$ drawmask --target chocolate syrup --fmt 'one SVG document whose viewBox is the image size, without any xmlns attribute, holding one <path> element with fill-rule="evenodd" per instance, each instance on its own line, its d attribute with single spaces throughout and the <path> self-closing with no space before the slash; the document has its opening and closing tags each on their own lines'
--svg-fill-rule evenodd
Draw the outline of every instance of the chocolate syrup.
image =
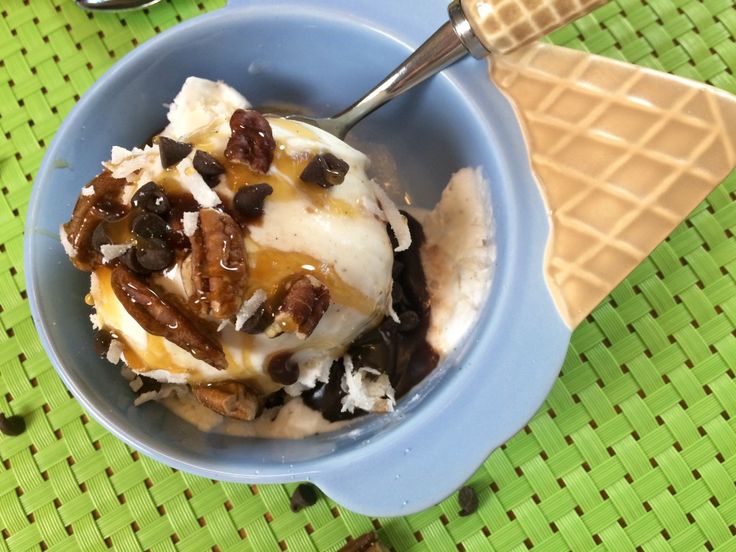
<svg viewBox="0 0 736 552">
<path fill-rule="evenodd" d="M 420 256 L 420 249 L 425 239 L 420 223 L 404 212 L 413 241 L 407 250 L 394 254 L 394 288 L 393 305 L 402 323 L 397 323 L 387 316 L 378 327 L 365 333 L 355 340 L 348 350 L 355 366 L 368 366 L 388 375 L 397 399 L 404 395 L 430 373 L 438 363 L 439 355 L 426 340 L 430 320 L 431 304 Z M 323 417 L 330 421 L 346 420 L 367 413 L 361 409 L 351 413 L 342 411 L 342 403 L 345 393 L 341 388 L 341 381 L 345 370 L 342 359 L 337 359 L 331 367 L 328 382 L 318 384 L 315 388 L 304 392 L 301 397 L 307 406 L 322 413 Z M 412 319 L 410 324 L 403 323 L 408 319 Z"/>
</svg>

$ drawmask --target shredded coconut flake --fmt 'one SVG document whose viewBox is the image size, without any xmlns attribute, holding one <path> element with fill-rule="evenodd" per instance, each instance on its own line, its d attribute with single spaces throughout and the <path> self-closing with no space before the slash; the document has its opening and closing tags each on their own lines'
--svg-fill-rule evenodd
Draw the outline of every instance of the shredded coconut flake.
<svg viewBox="0 0 736 552">
<path fill-rule="evenodd" d="M 121 370 L 121 374 L 126 381 L 130 382 L 138 376 L 126 365 L 128 364 L 123 364 Z"/>
<path fill-rule="evenodd" d="M 183 231 L 186 236 L 189 237 L 193 236 L 197 229 L 198 225 L 199 213 L 197 212 L 184 212 L 182 216 Z"/>
<path fill-rule="evenodd" d="M 393 296 L 393 288 L 391 293 L 388 296 L 388 307 L 387 312 L 389 316 L 392 320 L 398 324 L 402 323 L 401 322 L 399 317 L 393 306 L 392 298 Z M 392 288 L 394 283 L 392 280 Z"/>
<path fill-rule="evenodd" d="M 202 207 L 209 208 L 215 207 L 221 203 L 221 201 L 217 193 L 212 190 L 205 182 L 199 173 L 194 169 L 191 158 L 192 154 L 181 161 L 177 166 L 177 179 L 182 187 L 191 193 L 194 198 Z"/>
<path fill-rule="evenodd" d="M 98 315 L 95 313 L 91 314 L 90 314 L 89 318 L 91 323 L 94 330 L 102 329 L 102 325 L 100 323 Z"/>
<path fill-rule="evenodd" d="M 105 244 L 99 247 L 104 259 L 108 261 L 111 261 L 127 252 L 131 248 L 131 244 Z"/>
<path fill-rule="evenodd" d="M 190 134 L 216 121 L 227 122 L 235 109 L 249 107 L 247 100 L 233 88 L 219 81 L 212 81 L 195 77 L 188 77 L 184 83 L 180 91 L 169 106 L 168 119 L 170 123 L 162 134 L 176 139 Z"/>
<path fill-rule="evenodd" d="M 309 359 L 299 363 L 300 376 L 297 382 L 284 388 L 287 394 L 293 397 L 301 395 L 305 390 L 314 388 L 318 382 L 327 383 L 329 378 L 330 369 L 334 361 L 334 355 L 321 355 Z"/>
<path fill-rule="evenodd" d="M 224 320 L 222 321 L 221 321 L 217 328 L 216 332 L 220 332 L 229 324 L 229 320 Z"/>
<path fill-rule="evenodd" d="M 374 190 L 374 194 L 391 228 L 398 243 L 395 251 L 399 252 L 408 249 L 411 244 L 411 237 L 406 219 L 399 211 L 395 204 L 390 198 L 382 187 L 373 181 L 370 181 Z"/>
<path fill-rule="evenodd" d="M 259 289 L 254 292 L 249 299 L 244 302 L 236 316 L 235 328 L 238 332 L 242 328 L 246 321 L 255 314 L 258 309 L 267 299 L 267 293 L 263 290 Z"/>
<path fill-rule="evenodd" d="M 120 341 L 113 339 L 110 344 L 106 357 L 109 362 L 113 364 L 118 364 L 124 351 L 123 345 Z"/>
<path fill-rule="evenodd" d="M 147 402 L 153 401 L 162 398 L 160 392 L 154 391 L 149 391 L 139 395 L 134 401 L 134 406 L 139 406 Z"/>
<path fill-rule="evenodd" d="M 143 387 L 143 383 L 142 379 L 138 376 L 137 375 L 129 382 L 129 386 L 133 392 L 137 392 Z"/>
<path fill-rule="evenodd" d="M 150 401 L 159 401 L 167 398 L 173 395 L 176 395 L 180 397 L 188 393 L 186 386 L 179 384 L 162 384 L 159 391 L 150 391 L 140 394 L 134 401 L 134 406 L 139 406 Z"/>
<path fill-rule="evenodd" d="M 94 187 L 90 185 L 87 185 L 82 188 L 81 193 L 82 196 L 91 196 L 95 194 L 95 192 Z"/>
<path fill-rule="evenodd" d="M 113 165 L 119 164 L 133 156 L 136 150 L 141 151 L 138 147 L 130 151 L 120 146 L 113 146 L 111 152 L 110 160 L 109 163 Z"/>
<path fill-rule="evenodd" d="M 130 150 L 117 146 L 112 148 L 110 161 L 103 163 L 104 167 L 109 170 L 114 178 L 124 178 L 130 180 L 138 180 L 145 182 L 152 180 L 163 170 L 160 163 L 159 145 L 147 146 L 142 149 L 136 148 Z"/>
<path fill-rule="evenodd" d="M 70 242 L 67 235 L 66 231 L 62 225 L 59 230 L 60 240 L 62 246 L 69 257 L 72 258 L 76 257 L 76 251 Z"/>
<path fill-rule="evenodd" d="M 342 400 L 342 411 L 353 412 L 356 408 L 372 412 L 388 412 L 393 411 L 395 404 L 395 395 L 387 374 L 382 374 L 373 368 L 363 367 L 356 369 L 350 356 L 346 354 L 343 358 L 345 371 L 341 384 L 341 388 L 347 394 Z"/>
</svg>

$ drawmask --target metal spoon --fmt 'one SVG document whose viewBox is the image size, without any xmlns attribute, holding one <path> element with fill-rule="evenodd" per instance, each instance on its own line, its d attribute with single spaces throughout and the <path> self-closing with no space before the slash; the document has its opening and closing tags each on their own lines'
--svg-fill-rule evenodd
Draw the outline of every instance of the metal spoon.
<svg viewBox="0 0 736 552">
<path fill-rule="evenodd" d="M 491 54 L 475 36 L 462 10 L 459 0 L 453 0 L 448 9 L 450 20 L 444 24 L 381 82 L 350 107 L 331 117 L 319 118 L 311 118 L 300 115 L 286 115 L 286 118 L 301 121 L 317 127 L 343 139 L 354 125 L 387 102 L 417 85 L 470 53 L 479 60 Z"/>
<path fill-rule="evenodd" d="M 160 2 L 162 0 L 76 0 L 76 4 L 83 9 L 94 11 L 122 11 L 140 9 L 151 6 Z"/>
<path fill-rule="evenodd" d="M 587 13 L 608 0 L 579 0 L 575 2 L 557 3 L 552 11 L 552 2 L 530 3 L 524 0 L 453 0 L 448 8 L 449 20 L 380 83 L 354 104 L 334 116 L 325 118 L 310 118 L 299 115 L 287 115 L 286 117 L 314 125 L 342 139 L 354 125 L 385 103 L 422 82 L 469 53 L 478 60 L 491 55 L 508 53 Z"/>
</svg>

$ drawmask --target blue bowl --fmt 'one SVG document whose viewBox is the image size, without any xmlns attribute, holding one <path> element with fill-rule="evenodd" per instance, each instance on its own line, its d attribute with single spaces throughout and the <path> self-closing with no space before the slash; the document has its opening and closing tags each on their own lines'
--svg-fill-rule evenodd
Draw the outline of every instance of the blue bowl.
<svg viewBox="0 0 736 552">
<path fill-rule="evenodd" d="M 220 79 L 240 89 L 255 105 L 289 101 L 326 115 L 346 106 L 375 84 L 446 20 L 446 0 L 372 0 L 266 0 L 258 2 L 230 1 L 230 6 L 182 24 L 143 44 L 114 66 L 86 93 L 58 131 L 36 178 L 27 217 L 25 250 L 28 292 L 34 319 L 46 351 L 68 388 L 100 424 L 131 446 L 167 465 L 210 478 L 245 483 L 270 483 L 309 480 L 342 505 L 360 513 L 377 516 L 405 515 L 434 505 L 461 485 L 494 449 L 520 429 L 542 403 L 564 358 L 570 332 L 558 315 L 543 278 L 543 255 L 549 229 L 545 210 L 530 170 L 522 136 L 511 107 L 487 79 L 487 64 L 468 58 L 372 115 L 352 132 L 358 141 L 386 144 L 396 157 L 401 180 L 420 206 L 432 207 L 452 172 L 464 166 L 480 166 L 491 185 L 498 247 L 497 265 L 492 292 L 472 333 L 451 357 L 402 401 L 392 415 L 365 417 L 347 430 L 297 441 L 243 439 L 199 432 L 156 404 L 133 408 L 131 392 L 115 368 L 94 356 L 88 313 L 82 299 L 89 286 L 88 276 L 73 269 L 58 240 L 58 227 L 69 217 L 81 187 L 98 172 L 112 145 L 134 146 L 164 125 L 166 107 L 188 75 Z"/>
</svg>

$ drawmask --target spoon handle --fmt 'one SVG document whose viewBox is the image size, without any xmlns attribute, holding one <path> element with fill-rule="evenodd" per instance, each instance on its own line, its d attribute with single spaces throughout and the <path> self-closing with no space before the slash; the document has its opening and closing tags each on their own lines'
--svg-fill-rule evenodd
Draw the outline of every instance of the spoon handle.
<svg viewBox="0 0 736 552">
<path fill-rule="evenodd" d="M 390 100 L 415 86 L 466 55 L 467 51 L 456 34 L 451 23 L 447 22 L 374 88 L 354 104 L 332 118 L 321 120 L 317 125 L 343 139 L 350 128 L 366 116 Z"/>
<path fill-rule="evenodd" d="M 119 11 L 129 11 L 141 9 L 155 5 L 162 0 L 76 0 L 76 3 L 80 8 L 91 11 L 106 11 L 110 12 Z"/>
<path fill-rule="evenodd" d="M 540 38 L 552 31 L 589 12 L 608 0 L 461 0 L 462 9 L 476 37 L 491 54 L 504 54 Z"/>
</svg>

